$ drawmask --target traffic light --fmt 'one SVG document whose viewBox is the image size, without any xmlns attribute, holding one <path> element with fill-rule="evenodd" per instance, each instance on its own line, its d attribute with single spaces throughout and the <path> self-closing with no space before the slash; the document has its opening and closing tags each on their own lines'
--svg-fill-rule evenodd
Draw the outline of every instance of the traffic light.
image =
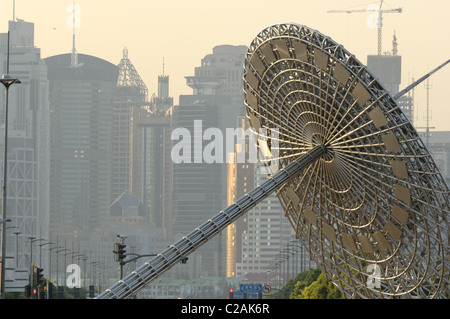
<svg viewBox="0 0 450 319">
<path fill-rule="evenodd" d="M 126 249 L 125 251 L 126 246 L 125 244 L 115 243 L 115 250 L 113 251 L 115 254 L 115 261 L 120 262 L 126 257 L 125 252 L 126 254 Z"/>
<path fill-rule="evenodd" d="M 40 286 L 40 284 L 44 282 L 43 276 L 42 271 L 43 273 L 43 269 L 39 267 L 37 267 L 36 270 L 36 286 Z"/>
<path fill-rule="evenodd" d="M 90 298 L 94 298 L 95 292 L 95 290 L 93 285 L 89 285 L 89 296 Z"/>
<path fill-rule="evenodd" d="M 230 288 L 229 291 L 229 298 L 232 299 L 233 299 L 234 292 L 233 288 Z"/>
<path fill-rule="evenodd" d="M 47 284 L 48 295 L 48 299 L 52 299 L 53 297 L 53 284 L 49 281 Z"/>
</svg>

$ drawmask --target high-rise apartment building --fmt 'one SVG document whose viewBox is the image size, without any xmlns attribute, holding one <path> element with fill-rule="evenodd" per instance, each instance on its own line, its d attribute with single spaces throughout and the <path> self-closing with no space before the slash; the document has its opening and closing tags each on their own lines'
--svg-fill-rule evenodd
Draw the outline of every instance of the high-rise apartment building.
<svg viewBox="0 0 450 319">
<path fill-rule="evenodd" d="M 266 273 L 268 268 L 273 259 L 287 244 L 292 237 L 294 232 L 288 220 L 284 215 L 280 200 L 273 194 L 261 202 L 247 213 L 247 227 L 242 234 L 242 252 L 241 262 L 236 264 L 236 275 L 240 276 L 246 273 Z M 257 164 L 255 168 L 254 180 L 252 182 L 252 187 L 259 185 L 267 179 L 267 175 L 262 164 Z"/>
</svg>

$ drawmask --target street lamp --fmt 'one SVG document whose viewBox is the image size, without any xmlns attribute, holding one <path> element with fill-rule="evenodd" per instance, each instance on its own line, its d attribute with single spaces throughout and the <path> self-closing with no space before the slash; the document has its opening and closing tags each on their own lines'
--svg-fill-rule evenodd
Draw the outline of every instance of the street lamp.
<svg viewBox="0 0 450 319">
<path fill-rule="evenodd" d="M 48 254 L 49 260 L 49 282 L 52 282 L 52 277 L 51 279 L 52 273 L 51 265 L 52 267 L 51 258 L 51 254 L 53 249 L 57 249 L 62 247 L 55 245 L 57 246 L 54 246 L 50 248 L 48 248 L 49 252 L 49 256 Z"/>
<path fill-rule="evenodd" d="M 6 193 L 7 185 L 7 150 L 8 116 L 8 96 L 9 88 L 12 84 L 17 83 L 17 84 L 22 83 L 17 78 L 13 78 L 8 74 L 4 74 L 0 80 L 0 81 L 5 87 L 5 117 L 4 140 L 4 152 L 3 169 L 2 208 L 2 214 L 1 218 L 6 221 L 6 207 L 7 191 Z M 2 259 L 1 272 L 0 276 L 1 278 L 1 298 L 4 299 L 5 297 L 5 275 L 6 245 L 5 240 L 6 238 L 5 223 L 1 223 L 2 230 L 1 245 L 1 255 Z M 8 57 L 9 55 L 9 32 L 8 34 Z M 8 60 L 7 67 L 9 64 Z"/>
<path fill-rule="evenodd" d="M 40 244 L 39 247 L 39 266 L 41 267 L 43 266 L 42 261 L 42 246 L 51 244 L 55 244 L 52 242 L 45 242 L 47 243 Z"/>
<path fill-rule="evenodd" d="M 15 265 L 16 263 L 16 269 L 18 266 L 18 235 L 22 233 L 18 231 L 17 231 L 12 234 L 16 235 L 16 254 L 15 261 L 16 259 Z M 19 229 L 19 227 L 17 226 L 11 226 L 4 228 L 6 229 L 10 229 L 14 228 Z"/>
<path fill-rule="evenodd" d="M 11 219 L 0 219 L 0 224 L 3 224 L 7 222 L 11 221 Z"/>
<path fill-rule="evenodd" d="M 59 255 L 58 253 L 62 251 L 67 251 L 70 249 L 64 248 L 56 251 L 57 257 L 56 270 L 57 276 L 56 280 L 56 284 L 58 287 L 59 290 L 59 278 L 58 274 L 59 274 L 58 272 L 59 268 L 58 264 L 59 260 Z M 59 247 L 62 248 L 62 246 Z"/>
<path fill-rule="evenodd" d="M 41 241 L 46 240 L 42 238 L 36 239 L 36 237 L 30 237 L 27 239 L 30 239 L 30 262 L 32 265 L 33 261 L 33 243 L 36 241 Z"/>
<path fill-rule="evenodd" d="M 19 251 L 18 246 L 19 248 L 18 240 L 18 236 L 22 233 L 17 231 L 13 233 L 15 234 L 13 235 L 16 235 L 16 269 L 18 266 L 18 258 L 19 260 L 18 253 L 18 249 Z"/>
</svg>

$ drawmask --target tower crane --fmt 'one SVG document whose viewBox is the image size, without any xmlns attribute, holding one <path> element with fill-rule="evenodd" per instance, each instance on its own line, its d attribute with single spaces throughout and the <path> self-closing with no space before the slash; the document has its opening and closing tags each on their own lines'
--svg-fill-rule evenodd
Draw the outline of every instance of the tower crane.
<svg viewBox="0 0 450 319">
<path fill-rule="evenodd" d="M 385 13 L 402 13 L 403 9 L 401 8 L 382 10 L 383 0 L 381 0 L 380 3 L 379 8 L 376 10 L 378 14 L 377 24 L 378 30 L 378 55 L 382 55 L 382 15 Z M 326 13 L 348 13 L 348 14 L 356 12 L 369 12 L 372 10 L 368 9 L 361 9 L 357 10 L 331 10 Z"/>
</svg>

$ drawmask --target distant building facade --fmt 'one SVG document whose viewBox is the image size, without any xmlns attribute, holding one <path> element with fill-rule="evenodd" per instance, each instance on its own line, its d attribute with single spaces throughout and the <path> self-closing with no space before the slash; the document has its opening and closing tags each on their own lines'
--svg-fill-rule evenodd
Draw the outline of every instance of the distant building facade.
<svg viewBox="0 0 450 319">
<path fill-rule="evenodd" d="M 447 185 L 450 185 L 450 131 L 431 131 L 428 140 L 429 142 L 427 146 L 431 153 L 433 158 L 435 161 L 447 183 Z M 422 138 L 425 144 L 426 142 L 426 132 L 420 132 L 419 134 Z"/>
<path fill-rule="evenodd" d="M 256 164 L 250 162 L 249 157 L 250 151 L 250 138 L 244 140 L 236 144 L 234 153 L 228 154 L 227 167 L 227 206 L 233 203 L 248 192 L 254 188 L 254 176 L 255 172 L 254 165 Z M 226 263 L 227 267 L 226 272 L 226 277 L 233 277 L 237 276 L 237 264 L 242 263 L 242 251 L 245 239 L 243 234 L 247 232 L 248 224 L 248 217 L 247 215 L 230 224 L 227 228 Z M 250 128 L 249 122 L 245 116 L 240 116 L 237 120 L 237 127 L 242 129 L 244 132 Z M 238 159 L 243 157 L 242 153 L 244 154 L 245 161 L 242 162 Z"/>
<path fill-rule="evenodd" d="M 294 232 L 288 220 L 284 215 L 282 207 L 280 202 L 276 196 L 272 194 L 261 202 L 255 207 L 249 211 L 245 217 L 247 220 L 247 227 L 242 234 L 242 239 L 241 262 L 236 264 L 236 275 L 241 276 L 247 273 L 266 273 L 270 264 L 276 255 L 278 255 L 282 249 L 292 238 Z M 255 173 L 252 187 L 259 185 L 267 179 L 267 175 L 262 164 L 255 166 Z"/>
<path fill-rule="evenodd" d="M 213 53 L 205 56 L 201 62 L 201 66 L 195 68 L 195 75 L 186 77 L 186 84 L 193 89 L 193 94 L 180 96 L 179 105 L 174 106 L 173 115 L 173 130 L 180 128 L 186 129 L 190 132 L 191 146 L 191 154 L 190 163 L 173 163 L 173 212 L 174 216 L 173 233 L 176 237 L 184 236 L 226 207 L 227 201 L 227 160 L 225 136 L 226 128 L 236 128 L 238 124 L 237 118 L 244 113 L 242 85 L 242 63 L 247 48 L 243 46 L 224 45 L 213 47 Z M 225 276 L 227 271 L 227 235 L 224 231 L 193 254 L 189 261 L 196 264 L 197 275 L 208 276 Z M 219 147 L 223 147 L 220 160 L 207 163 L 203 157 L 203 149 L 215 138 L 223 139 L 222 143 L 214 144 Z M 210 128 L 219 129 L 223 136 L 213 137 L 209 140 L 203 140 L 203 133 Z M 194 146 L 195 142 L 201 148 L 200 152 Z M 174 139 L 173 144 L 180 143 Z"/>
<path fill-rule="evenodd" d="M 229 45 L 220 45 L 213 48 L 213 53 L 205 56 L 201 61 L 201 66 L 195 68 L 195 77 L 190 78 L 193 80 L 195 79 L 206 78 L 221 79 L 223 84 L 216 88 L 216 94 L 227 96 L 231 96 L 231 104 L 238 109 L 239 113 L 238 115 L 245 115 L 245 111 L 243 101 L 243 65 L 244 57 L 248 47 L 241 45 L 237 46 Z M 194 94 L 209 94 L 205 92 L 211 88 L 202 86 L 195 87 L 195 81 L 192 81 L 190 85 L 194 90 Z"/>
<path fill-rule="evenodd" d="M 138 185 L 134 183 L 133 187 L 139 187 L 143 202 L 146 208 L 147 215 L 152 225 L 157 229 L 161 230 L 166 238 L 171 238 L 172 234 L 173 221 L 172 204 L 172 171 L 171 148 L 172 144 L 171 137 L 173 116 L 173 99 L 169 93 L 169 75 L 162 75 L 158 76 L 158 86 L 157 95 L 153 94 L 148 107 L 140 110 L 139 114 L 135 115 L 133 123 L 139 130 L 141 153 L 140 151 L 139 160 L 141 164 L 139 170 L 134 172 L 140 181 Z"/>
<path fill-rule="evenodd" d="M 50 163 L 51 167 L 50 178 L 50 229 L 53 236 L 57 235 L 76 238 L 84 231 L 88 232 L 102 224 L 110 214 L 111 192 L 112 117 L 118 74 L 118 67 L 104 60 L 93 56 L 82 54 L 78 54 L 78 63 L 77 67 L 71 67 L 71 54 L 64 54 L 45 58 L 48 70 L 50 105 Z"/>
<path fill-rule="evenodd" d="M 380 81 L 386 90 L 394 96 L 400 91 L 400 87 L 402 74 L 401 67 L 402 69 L 402 57 L 398 53 L 398 43 L 395 35 L 394 34 L 392 52 L 389 52 L 383 55 L 371 55 L 367 56 L 367 67 Z M 414 119 L 414 102 L 412 92 L 408 92 L 407 94 L 399 98 L 397 101 L 399 105 L 405 114 L 413 123 Z M 404 85 L 405 88 L 408 85 Z"/>
<path fill-rule="evenodd" d="M 119 72 L 117 81 L 116 94 L 112 114 L 113 118 L 112 137 L 112 154 L 111 201 L 115 201 L 119 197 L 125 192 L 132 192 L 142 201 L 142 190 L 136 186 L 141 182 L 141 172 L 140 168 L 142 165 L 141 159 L 142 151 L 142 133 L 140 128 L 135 124 L 135 119 L 148 104 L 148 90 L 145 84 L 129 58 L 127 48 L 124 48 L 122 58 L 118 65 Z"/>
<path fill-rule="evenodd" d="M 8 29 L 10 33 L 9 46 L 9 72 L 11 76 L 19 79 L 21 83 L 12 85 L 9 90 L 8 117 L 8 153 L 7 198 L 7 218 L 12 220 L 7 223 L 6 242 L 6 268 L 19 270 L 23 269 L 28 271 L 30 264 L 30 237 L 42 238 L 48 236 L 49 204 L 49 151 L 48 147 L 49 129 L 49 118 L 47 67 L 41 57 L 41 50 L 34 45 L 34 24 L 21 20 L 9 21 Z M 5 109 L 4 104 L 4 96 L 5 92 L 3 84 L 0 89 L 0 131 L 1 137 L 0 146 L 1 162 L 3 167 Z M 7 52 L 8 34 L 4 33 L 0 35 L 0 75 L 7 72 Z M 6 272 L 6 288 L 10 291 L 23 291 L 23 282 L 18 282 L 17 274 Z"/>
<path fill-rule="evenodd" d="M 172 206 L 174 215 L 173 226 L 173 234 L 178 239 L 190 232 L 223 209 L 226 204 L 226 163 L 207 163 L 203 161 L 202 153 L 195 154 L 194 146 L 192 142 L 190 162 L 173 163 L 173 202 Z M 229 97 L 218 95 L 181 95 L 180 104 L 174 107 L 173 120 L 173 129 L 181 128 L 189 130 L 192 141 L 196 138 L 202 150 L 209 142 L 203 140 L 203 131 L 209 128 L 223 128 L 222 120 L 226 115 L 227 109 L 231 107 Z M 225 237 L 221 235 L 209 242 L 194 253 L 200 255 L 198 269 L 202 269 L 202 276 L 218 276 L 224 272 L 225 264 L 223 258 Z M 174 143 L 182 143 L 175 139 Z M 201 127 L 196 124 L 201 124 Z"/>
</svg>

